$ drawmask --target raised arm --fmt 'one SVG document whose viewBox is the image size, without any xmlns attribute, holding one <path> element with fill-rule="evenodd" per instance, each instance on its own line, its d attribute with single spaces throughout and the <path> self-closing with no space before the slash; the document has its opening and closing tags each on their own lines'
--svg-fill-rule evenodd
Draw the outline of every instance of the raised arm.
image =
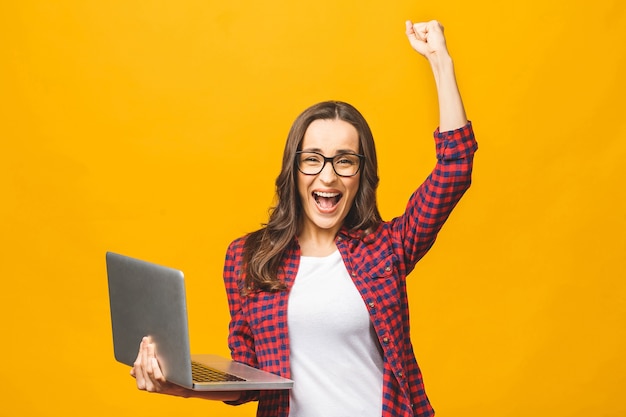
<svg viewBox="0 0 626 417">
<path fill-rule="evenodd" d="M 406 34 L 412 47 L 429 61 L 435 78 L 438 96 L 440 113 L 440 123 L 434 134 L 437 162 L 431 173 L 410 198 L 404 214 L 392 221 L 392 228 L 402 246 L 405 263 L 409 272 L 433 245 L 440 230 L 456 205 L 470 185 L 474 153 L 477 149 L 472 127 L 468 121 L 457 85 L 452 60 L 448 52 L 442 26 L 436 21 L 414 24 L 407 20 L 406 25 Z"/>
<path fill-rule="evenodd" d="M 460 128 L 467 124 L 467 119 L 459 90 L 457 85 L 452 58 L 448 52 L 442 25 L 436 20 L 419 23 L 406 22 L 406 34 L 411 45 L 414 49 L 428 60 L 431 66 L 437 87 L 440 119 L 439 129 L 443 132 Z"/>
</svg>

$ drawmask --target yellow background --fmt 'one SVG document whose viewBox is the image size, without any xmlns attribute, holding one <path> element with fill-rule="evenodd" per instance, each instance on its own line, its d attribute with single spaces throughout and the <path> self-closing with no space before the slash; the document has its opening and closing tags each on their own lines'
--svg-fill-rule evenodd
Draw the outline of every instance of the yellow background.
<svg viewBox="0 0 626 417">
<path fill-rule="evenodd" d="M 380 209 L 387 220 L 401 212 L 410 193 L 435 163 L 431 134 L 438 121 L 433 80 L 426 62 L 410 49 L 404 37 L 404 19 L 439 19 L 444 25 L 468 112 L 480 143 L 473 185 L 410 280 L 414 341 L 429 394 L 440 416 L 626 416 L 626 212 L 625 181 L 626 7 L 621 0 L 489 1 L 240 1 L 29 1 L 3 2 L 0 8 L 0 184 L 1 288 L 0 415 L 187 416 L 253 416 L 255 404 L 235 408 L 218 403 L 164 397 L 137 391 L 126 367 L 113 361 L 104 255 L 110 249 L 186 270 L 193 351 L 227 352 L 227 307 L 221 280 L 222 261 L 228 242 L 265 222 L 287 132 L 295 116 L 309 104 L 328 99 L 348 100 L 363 112 L 375 133 L 380 160 Z"/>
</svg>

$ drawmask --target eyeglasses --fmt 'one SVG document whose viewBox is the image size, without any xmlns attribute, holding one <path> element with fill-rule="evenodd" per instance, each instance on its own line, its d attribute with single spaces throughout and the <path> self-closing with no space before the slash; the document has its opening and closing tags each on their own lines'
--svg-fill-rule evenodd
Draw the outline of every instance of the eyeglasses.
<svg viewBox="0 0 626 417">
<path fill-rule="evenodd" d="M 296 164 L 299 171 L 306 175 L 317 175 L 323 170 L 327 162 L 330 162 L 334 171 L 338 176 L 345 177 L 355 176 L 359 171 L 361 163 L 366 156 L 354 153 L 344 153 L 336 155 L 332 157 L 326 157 L 320 153 L 309 151 L 296 151 Z"/>
</svg>

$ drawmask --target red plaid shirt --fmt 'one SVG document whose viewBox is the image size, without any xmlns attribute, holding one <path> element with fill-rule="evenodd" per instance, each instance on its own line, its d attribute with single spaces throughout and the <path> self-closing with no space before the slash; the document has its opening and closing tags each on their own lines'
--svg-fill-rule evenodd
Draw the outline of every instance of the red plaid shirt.
<svg viewBox="0 0 626 417">
<path fill-rule="evenodd" d="M 473 156 L 477 148 L 471 123 L 462 128 L 448 132 L 435 131 L 437 163 L 431 174 L 410 198 L 404 214 L 388 222 L 381 223 L 374 233 L 361 238 L 353 231 L 342 229 L 335 240 L 347 269 L 363 299 L 384 352 L 383 401 L 382 416 L 433 416 L 434 412 L 425 393 L 421 373 L 414 355 L 410 337 L 409 312 L 405 278 L 433 244 L 438 233 L 454 207 L 470 185 Z M 290 356 L 287 323 L 287 311 L 289 292 L 298 271 L 300 252 L 296 239 L 286 252 L 279 277 L 287 284 L 287 290 L 279 292 L 257 292 L 241 298 L 240 289 L 243 284 L 242 258 L 244 237 L 233 242 L 227 252 L 224 269 L 224 277 L 231 318 L 228 342 L 233 359 L 290 379 Z M 287 417 L 289 413 L 289 391 L 248 391 L 239 401 L 229 403 L 238 404 L 253 400 L 259 400 L 257 417 Z"/>
</svg>

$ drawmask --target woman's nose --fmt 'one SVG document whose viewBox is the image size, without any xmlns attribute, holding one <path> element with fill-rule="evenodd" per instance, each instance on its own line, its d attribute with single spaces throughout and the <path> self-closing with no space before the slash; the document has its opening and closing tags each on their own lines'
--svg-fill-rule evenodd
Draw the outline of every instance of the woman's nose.
<svg viewBox="0 0 626 417">
<path fill-rule="evenodd" d="M 322 170 L 319 174 L 319 177 L 322 182 L 327 183 L 327 184 L 332 182 L 337 178 L 337 174 L 336 174 L 332 165 L 332 162 L 328 161 L 324 166 Z"/>
</svg>

